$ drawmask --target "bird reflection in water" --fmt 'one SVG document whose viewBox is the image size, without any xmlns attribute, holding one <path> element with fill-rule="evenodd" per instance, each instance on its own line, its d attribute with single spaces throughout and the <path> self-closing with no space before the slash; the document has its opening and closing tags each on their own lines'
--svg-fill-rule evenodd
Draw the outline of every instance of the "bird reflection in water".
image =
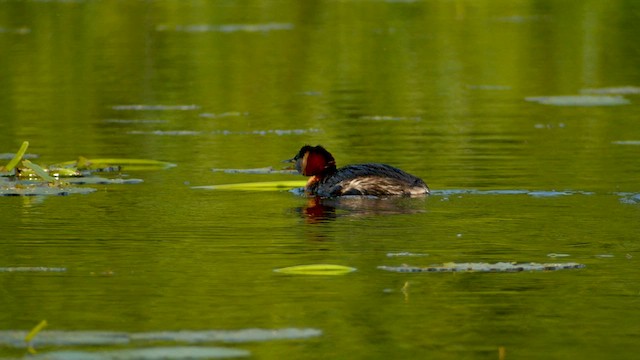
<svg viewBox="0 0 640 360">
<path fill-rule="evenodd" d="M 426 198 L 394 197 L 342 196 L 338 198 L 331 198 L 311 197 L 303 207 L 298 208 L 298 212 L 303 216 L 307 223 L 319 223 L 331 221 L 341 217 L 362 217 L 386 215 L 408 214 L 412 214 L 425 212 L 424 205 Z"/>
</svg>

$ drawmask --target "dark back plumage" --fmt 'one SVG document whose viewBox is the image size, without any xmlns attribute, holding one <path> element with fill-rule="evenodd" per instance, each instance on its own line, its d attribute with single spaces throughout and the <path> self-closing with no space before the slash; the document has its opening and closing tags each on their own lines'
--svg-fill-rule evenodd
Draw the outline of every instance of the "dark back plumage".
<svg viewBox="0 0 640 360">
<path fill-rule="evenodd" d="M 395 195 L 414 195 L 427 194 L 429 190 L 426 184 L 419 178 L 392 166 L 384 164 L 372 163 L 365 164 L 349 165 L 339 169 L 311 185 L 309 191 L 313 194 L 325 197 L 330 197 L 346 195 L 370 195 L 374 196 Z"/>
</svg>

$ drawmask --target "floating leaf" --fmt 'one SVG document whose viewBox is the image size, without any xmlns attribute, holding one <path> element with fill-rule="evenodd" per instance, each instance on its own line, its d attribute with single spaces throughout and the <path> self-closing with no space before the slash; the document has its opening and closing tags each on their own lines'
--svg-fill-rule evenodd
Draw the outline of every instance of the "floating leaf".
<svg viewBox="0 0 640 360">
<path fill-rule="evenodd" d="M 640 193 L 636 194 L 632 193 L 618 193 L 618 195 L 622 196 L 620 200 L 620 202 L 621 202 L 625 204 L 635 204 L 640 203 Z"/>
<path fill-rule="evenodd" d="M 394 252 L 396 253 L 391 252 L 386 254 L 387 257 L 417 257 L 428 256 L 428 254 L 422 253 L 402 252 Z"/>
<path fill-rule="evenodd" d="M 69 161 L 53 165 L 52 168 L 76 168 L 80 170 L 88 170 L 101 172 L 118 171 L 125 169 L 138 171 L 143 170 L 160 170 L 177 166 L 174 164 L 157 160 L 141 159 L 125 159 L 121 158 L 105 159 L 88 159 L 84 157 L 79 157 L 79 159 L 74 161 Z"/>
<path fill-rule="evenodd" d="M 99 345 L 124 345 L 130 342 L 129 334 L 122 332 L 96 331 L 69 331 L 45 330 L 32 340 L 33 345 L 44 346 L 76 346 Z M 0 344 L 16 347 L 24 347 L 24 340 L 27 335 L 26 331 L 4 330 L 0 332 Z"/>
<path fill-rule="evenodd" d="M 86 177 L 71 178 L 66 180 L 69 184 L 80 185 L 90 184 L 91 185 L 102 184 L 100 185 L 119 184 L 138 184 L 143 182 L 143 179 L 127 178 L 113 178 L 113 179 L 94 176 L 88 176 Z"/>
<path fill-rule="evenodd" d="M 311 265 L 302 265 L 283 268 L 274 270 L 274 271 L 287 274 L 310 275 L 342 275 L 358 270 L 355 268 L 340 265 L 326 264 L 313 264 Z"/>
<path fill-rule="evenodd" d="M 83 175 L 79 171 L 73 168 L 53 168 L 45 169 L 41 169 L 46 173 L 52 177 L 58 178 L 63 177 L 63 178 L 74 177 L 78 177 Z M 39 174 L 31 168 L 26 167 L 19 169 L 18 177 L 22 179 L 27 179 L 40 178 Z"/>
<path fill-rule="evenodd" d="M 8 187 L 9 188 L 0 187 L 0 196 L 36 196 L 45 195 L 64 196 L 74 194 L 86 194 L 98 191 L 94 188 L 65 186 L 61 187 L 57 186 L 49 186 L 47 182 L 46 184 Z"/>
<path fill-rule="evenodd" d="M 255 329 L 225 330 L 215 330 L 193 331 L 188 330 L 138 333 L 131 334 L 131 341 L 168 342 L 190 343 L 221 342 L 232 343 L 294 339 L 302 339 L 320 336 L 323 331 L 311 328 L 301 328 L 265 329 L 253 328 Z"/>
<path fill-rule="evenodd" d="M 524 98 L 526 101 L 535 102 L 546 105 L 559 106 L 608 106 L 625 105 L 631 102 L 622 96 L 594 95 L 569 95 L 567 96 L 553 96 L 531 97 Z"/>
<path fill-rule="evenodd" d="M 621 87 L 616 87 L 594 88 L 586 88 L 579 91 L 583 94 L 640 94 L 640 87 L 632 86 L 619 86 Z"/>
<path fill-rule="evenodd" d="M 68 350 L 48 352 L 29 357 L 29 359 L 64 360 L 157 360 L 174 359 L 178 360 L 185 359 L 213 359 L 232 358 L 247 357 L 251 355 L 249 351 L 241 349 L 226 348 L 218 347 L 205 347 L 184 346 L 180 347 L 158 347 L 131 349 L 108 350 L 102 351 L 74 351 Z"/>
<path fill-rule="evenodd" d="M 436 272 L 510 272 L 533 271 L 552 271 L 568 269 L 577 269 L 584 268 L 585 265 L 577 263 L 521 263 L 501 262 L 492 264 L 486 263 L 456 263 L 451 262 L 440 265 L 435 265 L 424 267 L 402 266 L 392 267 L 394 266 L 378 266 L 378 269 L 394 272 L 409 273 Z"/>
<path fill-rule="evenodd" d="M 254 328 L 250 329 L 228 330 L 202 330 L 194 331 L 190 330 L 149 332 L 136 333 L 101 331 L 68 331 L 50 330 L 42 331 L 33 341 L 34 345 L 47 346 L 74 346 L 113 345 L 127 345 L 133 343 L 161 342 L 188 343 L 223 342 L 232 343 L 266 341 L 296 339 L 305 339 L 322 335 L 322 330 L 311 328 L 295 328 L 267 329 Z M 27 335 L 27 331 L 5 330 L 0 330 L 0 345 L 19 347 L 24 347 L 24 340 Z"/>
<path fill-rule="evenodd" d="M 293 180 L 291 181 L 281 181 L 259 182 L 229 184 L 227 184 L 204 186 L 197 186 L 191 187 L 194 189 L 223 190 L 257 191 L 271 191 L 286 190 L 306 186 L 306 180 Z"/>
</svg>

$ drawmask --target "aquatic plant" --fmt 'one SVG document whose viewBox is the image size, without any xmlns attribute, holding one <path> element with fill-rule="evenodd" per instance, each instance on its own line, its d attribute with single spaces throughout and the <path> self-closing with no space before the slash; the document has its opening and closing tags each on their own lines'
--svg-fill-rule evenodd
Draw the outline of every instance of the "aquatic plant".
<svg viewBox="0 0 640 360">
<path fill-rule="evenodd" d="M 157 160 L 139 159 L 89 159 L 81 156 L 77 160 L 64 162 L 44 167 L 24 158 L 29 145 L 29 141 L 24 141 L 19 149 L 5 166 L 0 166 L 0 196 L 62 195 L 78 193 L 86 194 L 96 191 L 96 189 L 73 186 L 88 184 L 133 184 L 143 182 L 139 179 L 105 178 L 94 176 L 95 173 L 121 172 L 123 169 L 139 171 L 168 169 L 177 165 Z"/>
<path fill-rule="evenodd" d="M 43 168 L 36 164 L 35 164 L 28 160 L 24 160 L 22 163 L 25 167 L 30 169 L 37 175 L 44 180 L 49 182 L 54 184 L 57 180 L 53 177 L 48 174 Z"/>
<path fill-rule="evenodd" d="M 37 334 L 45 328 L 48 324 L 46 320 L 43 320 L 33 328 L 25 337 L 25 341 L 27 345 L 27 349 L 31 354 L 35 354 L 36 352 L 32 345 L 32 341 Z"/>
<path fill-rule="evenodd" d="M 20 161 L 23 157 L 29 145 L 29 141 L 24 141 L 21 146 L 17 153 L 15 155 L 9 162 L 8 164 L 3 167 L 0 167 L 0 172 L 11 172 Z"/>
</svg>

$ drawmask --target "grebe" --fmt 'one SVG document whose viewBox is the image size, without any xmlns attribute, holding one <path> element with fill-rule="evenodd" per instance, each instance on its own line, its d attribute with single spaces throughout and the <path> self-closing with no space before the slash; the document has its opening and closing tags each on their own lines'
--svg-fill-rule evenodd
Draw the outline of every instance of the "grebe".
<svg viewBox="0 0 640 360">
<path fill-rule="evenodd" d="M 294 158 L 288 162 L 294 162 L 298 172 L 305 176 L 311 176 L 305 187 L 305 192 L 310 195 L 322 197 L 332 197 L 348 195 L 395 196 L 412 196 L 429 194 L 429 189 L 423 180 L 399 169 L 385 164 L 373 163 L 350 165 L 337 169 L 333 156 L 320 145 L 313 147 L 305 144 Z"/>
</svg>

